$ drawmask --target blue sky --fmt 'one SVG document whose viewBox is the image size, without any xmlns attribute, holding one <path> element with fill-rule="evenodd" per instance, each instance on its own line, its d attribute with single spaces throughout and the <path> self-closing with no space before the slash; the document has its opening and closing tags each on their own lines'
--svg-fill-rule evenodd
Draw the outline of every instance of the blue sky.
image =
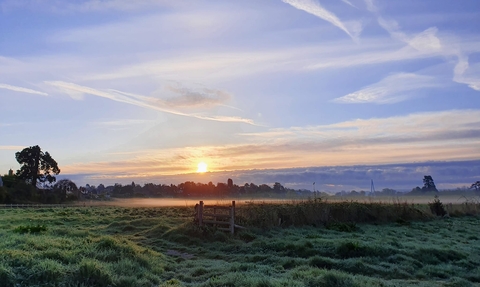
<svg viewBox="0 0 480 287">
<path fill-rule="evenodd" d="M 27 146 L 39 145 L 56 159 L 65 177 L 73 178 L 79 183 L 174 182 L 185 179 L 202 161 L 208 164 L 209 173 L 190 176 L 201 181 L 226 181 L 225 174 L 247 182 L 278 181 L 293 187 L 310 187 L 315 180 L 319 189 L 335 191 L 346 188 L 368 188 L 371 177 L 384 178 L 377 174 L 364 174 L 364 184 L 313 173 L 306 177 L 287 177 L 285 172 L 295 173 L 314 167 L 329 167 L 330 172 L 337 173 L 349 166 L 377 166 L 388 175 L 385 186 L 396 188 L 420 185 L 424 173 L 434 171 L 432 161 L 463 167 L 464 172 L 442 183 L 445 188 L 470 184 L 472 180 L 480 180 L 477 168 L 480 157 L 480 6 L 477 0 L 399 1 L 362 0 L 206 1 L 93 1 L 0 0 L 0 170 L 19 169 L 13 154 Z M 423 166 L 414 174 L 401 172 L 413 163 Z M 261 177 L 262 172 L 282 170 L 276 177 Z M 408 184 L 399 184 L 398 178 L 408 179 Z"/>
</svg>

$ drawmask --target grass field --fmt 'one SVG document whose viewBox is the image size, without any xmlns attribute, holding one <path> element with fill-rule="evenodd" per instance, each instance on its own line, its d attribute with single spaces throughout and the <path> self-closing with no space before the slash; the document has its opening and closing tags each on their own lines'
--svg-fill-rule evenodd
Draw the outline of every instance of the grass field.
<svg viewBox="0 0 480 287">
<path fill-rule="evenodd" d="M 96 207 L 25 209 L 0 209 L 0 286 L 480 286 L 480 217 L 471 215 L 447 218 L 435 218 L 424 209 L 420 209 L 421 217 L 410 220 L 403 217 L 386 221 L 372 220 L 368 223 L 358 223 L 334 221 L 321 225 L 315 216 L 304 224 L 293 218 L 276 227 L 277 217 L 255 224 L 261 217 L 283 216 L 287 214 L 310 214 L 309 206 L 257 205 L 239 208 L 239 219 L 250 228 L 233 236 L 210 228 L 200 228 L 193 225 L 193 207 L 162 207 L 152 208 Z M 257 213 L 259 217 L 247 218 Z M 351 210 L 348 216 L 356 216 Z"/>
</svg>

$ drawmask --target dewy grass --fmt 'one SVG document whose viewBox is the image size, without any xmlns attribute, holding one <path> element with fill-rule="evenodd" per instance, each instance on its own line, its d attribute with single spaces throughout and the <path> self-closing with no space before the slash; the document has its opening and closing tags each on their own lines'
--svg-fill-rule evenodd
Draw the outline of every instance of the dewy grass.
<svg viewBox="0 0 480 287">
<path fill-rule="evenodd" d="M 193 224 L 193 208 L 186 207 L 164 208 L 127 208 L 111 207 L 35 210 L 23 209 L 0 210 L 0 286 L 247 286 L 477 286 L 480 282 L 480 218 L 476 216 L 440 218 L 431 215 L 427 204 L 420 206 L 401 203 L 389 207 L 387 203 L 363 204 L 353 202 L 333 203 L 317 200 L 288 204 L 267 205 L 260 204 L 239 205 L 239 221 L 248 228 L 232 236 L 217 230 L 213 227 L 199 228 Z M 30 232 L 20 233 L 13 231 L 20 226 L 46 226 L 46 230 L 36 233 Z M 450 206 L 445 204 L 445 209 L 450 212 Z"/>
<path fill-rule="evenodd" d="M 21 233 L 38 233 L 42 231 L 46 231 L 47 229 L 48 228 L 44 225 L 41 225 L 37 224 L 37 225 L 30 226 L 32 225 L 21 225 L 15 228 L 14 231 L 14 232 Z"/>
</svg>

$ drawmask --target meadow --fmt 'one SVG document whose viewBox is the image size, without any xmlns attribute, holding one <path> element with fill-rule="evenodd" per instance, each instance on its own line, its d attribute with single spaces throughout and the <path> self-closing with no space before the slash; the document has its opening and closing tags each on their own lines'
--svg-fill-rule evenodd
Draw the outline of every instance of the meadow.
<svg viewBox="0 0 480 287">
<path fill-rule="evenodd" d="M 381 203 L 377 202 L 363 203 L 353 201 L 327 202 L 320 200 L 295 202 L 238 204 L 237 222 L 248 229 L 239 231 L 233 236 L 211 227 L 199 227 L 193 224 L 193 205 L 166 207 L 122 207 L 116 206 L 25 209 L 0 209 L 0 286 L 409 286 L 480 286 L 480 222 L 478 202 L 458 204 L 444 204 L 451 217 L 436 217 L 427 205 L 397 202 Z"/>
</svg>

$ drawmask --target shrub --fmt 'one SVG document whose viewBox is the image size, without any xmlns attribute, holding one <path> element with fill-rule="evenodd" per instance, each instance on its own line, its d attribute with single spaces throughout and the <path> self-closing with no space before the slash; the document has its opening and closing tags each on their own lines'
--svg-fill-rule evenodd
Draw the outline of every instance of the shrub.
<svg viewBox="0 0 480 287">
<path fill-rule="evenodd" d="M 430 203 L 430 202 L 428 203 L 431 211 L 434 214 L 438 216 L 445 216 L 447 213 L 442 202 L 440 200 L 438 196 L 439 195 L 435 195 L 434 201 Z"/>
</svg>

